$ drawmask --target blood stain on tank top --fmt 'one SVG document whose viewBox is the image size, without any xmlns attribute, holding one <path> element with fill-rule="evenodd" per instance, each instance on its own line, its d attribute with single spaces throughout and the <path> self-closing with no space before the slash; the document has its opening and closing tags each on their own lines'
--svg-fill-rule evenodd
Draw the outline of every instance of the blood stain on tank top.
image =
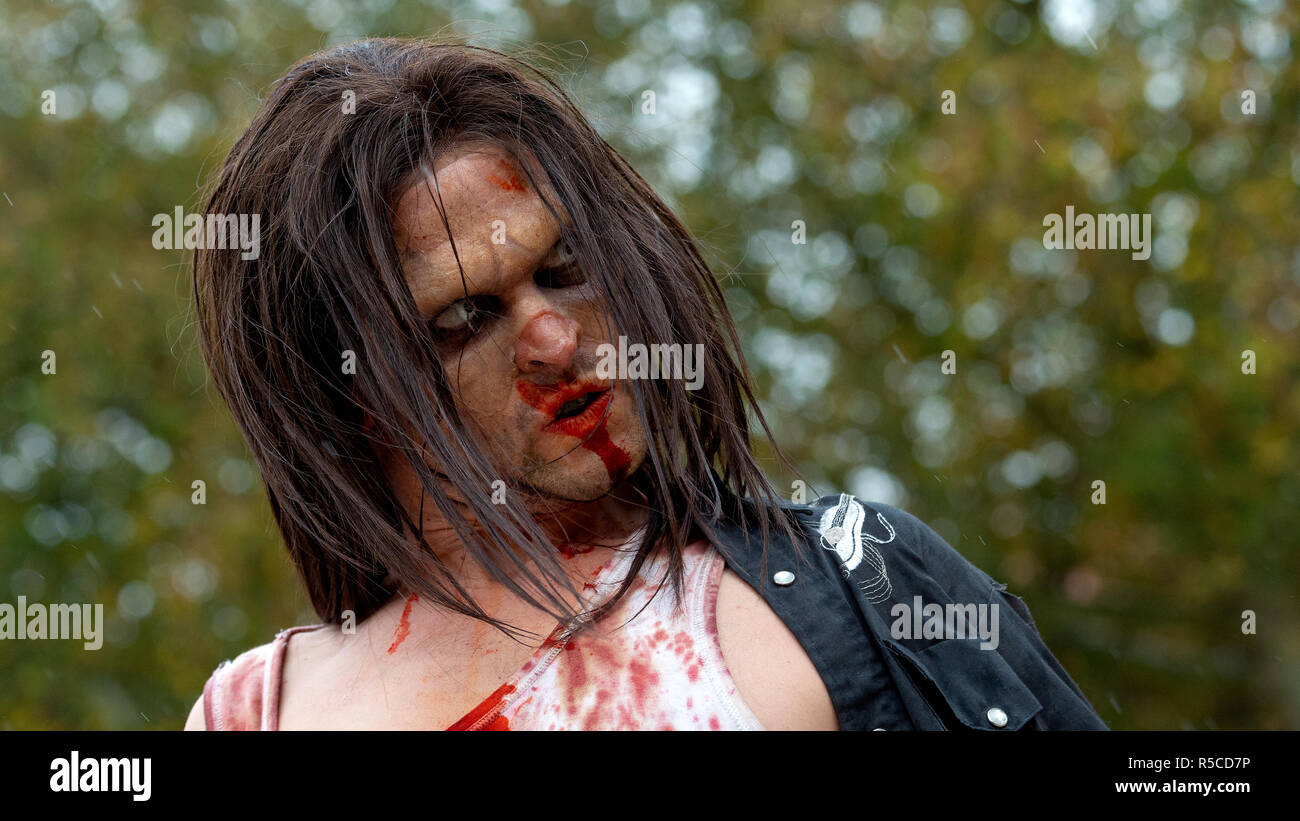
<svg viewBox="0 0 1300 821">
<path fill-rule="evenodd" d="M 691 636 L 684 631 L 680 631 L 674 636 L 673 643 L 673 649 L 676 655 L 688 655 L 693 649 L 693 640 Z"/>
<path fill-rule="evenodd" d="M 572 641 L 560 641 L 563 634 L 563 630 L 562 626 L 557 626 L 552 632 L 542 643 L 542 648 L 551 648 L 563 645 L 566 649 L 570 649 L 572 645 Z M 523 670 L 532 669 L 533 663 L 531 659 Z"/>
<path fill-rule="evenodd" d="M 569 725 L 592 729 L 636 728 L 646 685 L 632 685 L 643 692 L 640 700 L 627 691 L 632 677 L 628 674 L 631 667 L 622 648 L 598 636 L 589 635 L 566 646 L 566 651 L 558 660 L 556 687 L 565 695 L 561 707 Z M 643 681 L 649 677 L 641 675 Z"/>
<path fill-rule="evenodd" d="M 640 711 L 644 712 L 646 705 L 646 697 L 651 688 L 659 682 L 659 676 L 644 659 L 631 659 L 628 664 L 628 673 L 634 689 L 635 705 Z"/>
<path fill-rule="evenodd" d="M 470 730 L 475 724 L 486 716 L 500 709 L 506 697 L 515 691 L 515 687 L 511 684 L 504 684 L 486 698 L 462 718 L 447 728 L 448 731 L 461 731 Z M 509 730 L 508 719 L 502 715 L 498 715 L 487 724 L 478 729 L 488 731 L 500 731 Z"/>
</svg>

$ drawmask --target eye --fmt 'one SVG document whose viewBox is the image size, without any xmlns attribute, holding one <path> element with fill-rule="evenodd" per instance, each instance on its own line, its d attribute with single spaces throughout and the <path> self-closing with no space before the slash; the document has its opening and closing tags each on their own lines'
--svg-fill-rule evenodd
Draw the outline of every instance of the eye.
<svg viewBox="0 0 1300 821">
<path fill-rule="evenodd" d="M 443 340 L 461 336 L 471 336 L 479 331 L 491 319 L 498 315 L 492 310 L 496 307 L 495 297 L 473 296 L 452 303 L 429 322 L 434 334 Z"/>
<path fill-rule="evenodd" d="M 586 282 L 586 276 L 578 265 L 576 257 L 567 241 L 562 238 L 534 275 L 534 281 L 539 287 L 556 289 L 577 286 Z"/>
</svg>

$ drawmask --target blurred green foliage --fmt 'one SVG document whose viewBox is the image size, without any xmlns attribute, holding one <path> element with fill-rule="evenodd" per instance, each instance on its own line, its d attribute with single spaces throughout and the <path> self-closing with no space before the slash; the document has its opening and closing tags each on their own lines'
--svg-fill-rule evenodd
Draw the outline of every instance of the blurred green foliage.
<svg viewBox="0 0 1300 821">
<path fill-rule="evenodd" d="M 697 232 L 725 285 L 779 440 L 819 493 L 843 489 L 906 507 L 1030 603 L 1044 637 L 1112 728 L 1300 728 L 1300 442 L 1300 248 L 1300 111 L 1294 46 L 1298 13 L 1278 0 L 874 3 L 797 0 L 404 3 L 391 0 L 9 2 L 0 16 L 0 601 L 105 602 L 106 645 L 89 653 L 77 642 L 0 641 L 0 728 L 178 728 L 213 667 L 291 624 L 315 621 L 285 557 L 247 451 L 205 376 L 192 329 L 185 252 L 153 249 L 151 215 L 197 209 L 197 191 L 249 120 L 269 82 L 314 49 L 370 35 L 446 36 L 530 53 L 555 67 L 605 137 L 626 154 Z M 1153 213 L 1156 244 L 1146 262 L 1121 251 L 1044 251 L 1041 220 L 1069 204 L 1081 212 Z M 194 479 L 207 482 L 207 505 L 190 504 Z M 1242 634 L 1244 610 L 1257 614 L 1257 635 Z M 44 350 L 56 352 L 57 373 L 41 373 Z M 955 353 L 956 375 L 940 372 L 943 351 Z M 55 91 L 56 113 L 41 113 L 44 90 Z M 1244 350 L 1256 353 L 1257 373 L 1242 373 Z M 1092 503 L 1095 481 L 1105 481 L 1106 504 Z M 791 242 L 799 220 L 808 242 Z M 940 109 L 950 89 L 956 113 Z"/>
</svg>

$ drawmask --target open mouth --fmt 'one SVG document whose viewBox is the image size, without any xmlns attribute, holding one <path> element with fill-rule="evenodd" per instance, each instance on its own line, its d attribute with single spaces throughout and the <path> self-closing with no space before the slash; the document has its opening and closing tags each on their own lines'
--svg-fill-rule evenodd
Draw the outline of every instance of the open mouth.
<svg viewBox="0 0 1300 821">
<path fill-rule="evenodd" d="M 585 410 L 593 403 L 599 399 L 607 391 L 593 391 L 582 396 L 565 402 L 557 411 L 555 417 L 556 421 L 567 418 L 577 416 Z"/>
<path fill-rule="evenodd" d="M 601 425 L 608 413 L 613 394 L 612 388 L 609 383 L 595 380 L 564 382 L 553 385 L 540 385 L 528 380 L 522 380 L 516 384 L 523 401 L 538 411 L 544 420 L 540 429 L 544 432 L 585 438 Z"/>
<path fill-rule="evenodd" d="M 607 390 L 588 393 L 567 402 L 559 408 L 554 419 L 543 427 L 544 431 L 572 437 L 584 438 L 592 434 L 605 420 L 613 393 Z"/>
</svg>

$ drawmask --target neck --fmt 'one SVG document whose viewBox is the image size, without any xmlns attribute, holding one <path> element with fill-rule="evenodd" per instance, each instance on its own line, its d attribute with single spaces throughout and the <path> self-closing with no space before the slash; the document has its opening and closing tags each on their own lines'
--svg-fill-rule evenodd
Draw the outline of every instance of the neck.
<svg viewBox="0 0 1300 821">
<path fill-rule="evenodd" d="M 629 478 L 600 497 L 589 501 L 578 501 L 541 497 L 529 509 L 579 588 L 582 582 L 594 576 L 610 555 L 610 549 L 621 546 L 649 519 L 643 497 Z M 494 578 L 475 562 L 439 509 L 426 501 L 423 507 L 422 533 L 426 541 L 466 591 L 484 606 L 486 601 L 501 601 L 509 591 L 505 584 Z M 413 520 L 420 515 L 420 500 L 423 494 L 417 483 L 415 488 L 403 494 L 403 500 Z M 466 508 L 470 526 L 478 529 L 477 523 Z"/>
</svg>

